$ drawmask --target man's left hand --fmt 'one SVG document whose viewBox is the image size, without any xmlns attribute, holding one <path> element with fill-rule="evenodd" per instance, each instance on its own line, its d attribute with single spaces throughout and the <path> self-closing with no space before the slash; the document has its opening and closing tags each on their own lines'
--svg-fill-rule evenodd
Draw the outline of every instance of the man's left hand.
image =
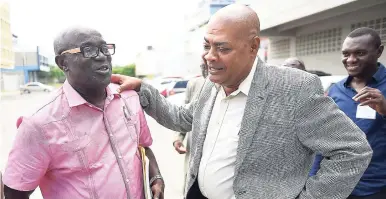
<svg viewBox="0 0 386 199">
<path fill-rule="evenodd" d="M 164 199 L 164 188 L 165 188 L 163 180 L 159 179 L 156 179 L 152 184 L 151 189 L 153 194 L 153 198 L 156 199 Z"/>
<path fill-rule="evenodd" d="M 367 105 L 374 109 L 375 110 L 380 114 L 384 116 L 386 115 L 386 100 L 381 91 L 377 89 L 368 87 L 365 87 L 357 93 L 353 98 L 355 101 L 359 101 L 361 106 L 365 106 Z"/>
</svg>

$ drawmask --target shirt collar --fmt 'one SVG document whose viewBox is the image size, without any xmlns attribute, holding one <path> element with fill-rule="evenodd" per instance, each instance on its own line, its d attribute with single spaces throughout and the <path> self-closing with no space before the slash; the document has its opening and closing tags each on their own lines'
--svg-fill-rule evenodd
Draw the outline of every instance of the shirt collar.
<svg viewBox="0 0 386 199">
<path fill-rule="evenodd" d="M 386 69 L 384 65 L 378 62 L 378 67 L 379 65 L 377 72 L 372 76 L 373 80 L 378 83 L 379 82 L 383 79 L 386 78 Z M 344 86 L 347 87 L 348 87 L 353 77 L 352 76 L 348 76 L 348 77 L 344 83 Z"/>
<path fill-rule="evenodd" d="M 67 80 L 66 80 L 63 85 L 63 91 L 66 97 L 70 107 L 74 107 L 88 103 L 75 89 L 71 86 Z M 111 84 L 106 87 L 107 97 L 107 99 L 112 99 L 119 94 L 117 91 L 118 86 L 114 84 Z"/>
<path fill-rule="evenodd" d="M 248 96 L 249 91 L 252 83 L 257 66 L 258 57 L 257 56 L 252 67 L 247 77 L 243 80 L 239 86 L 239 87 L 238 91 L 239 90 L 247 96 Z"/>
</svg>

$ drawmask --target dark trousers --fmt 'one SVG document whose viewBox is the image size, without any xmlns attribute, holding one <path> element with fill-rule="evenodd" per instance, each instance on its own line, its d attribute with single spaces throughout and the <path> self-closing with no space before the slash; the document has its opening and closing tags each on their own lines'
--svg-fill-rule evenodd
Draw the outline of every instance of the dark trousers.
<svg viewBox="0 0 386 199">
<path fill-rule="evenodd" d="M 350 196 L 346 199 L 386 199 L 386 188 L 383 188 L 381 191 L 375 194 L 370 195 L 366 196 Z"/>
<path fill-rule="evenodd" d="M 192 186 L 188 191 L 188 193 L 186 199 L 209 199 L 202 195 L 202 194 L 199 188 L 198 184 L 198 180 L 196 180 L 194 184 Z"/>
</svg>

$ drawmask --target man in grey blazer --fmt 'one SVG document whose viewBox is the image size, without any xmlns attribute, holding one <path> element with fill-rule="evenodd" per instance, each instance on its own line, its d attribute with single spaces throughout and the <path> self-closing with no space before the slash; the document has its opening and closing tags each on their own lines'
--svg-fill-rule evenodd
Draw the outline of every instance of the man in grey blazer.
<svg viewBox="0 0 386 199">
<path fill-rule="evenodd" d="M 121 90 L 134 89 L 139 92 L 141 103 L 147 113 L 164 126 L 175 131 L 184 132 L 192 131 L 192 139 L 191 152 L 185 198 L 190 199 L 235 199 L 344 199 L 349 195 L 367 167 L 372 156 L 372 151 L 363 133 L 336 105 L 330 98 L 324 97 L 321 82 L 317 76 L 287 67 L 269 66 L 257 57 L 259 46 L 259 21 L 255 12 L 246 6 L 234 4 L 217 11 L 209 20 L 204 40 L 204 57 L 209 68 L 209 76 L 201 92 L 188 109 L 170 104 L 160 95 L 156 89 L 138 79 L 118 75 L 113 77 L 112 82 L 121 83 Z M 325 157 L 321 163 L 321 168 L 315 176 L 309 178 L 308 174 L 315 152 L 320 153 Z"/>
</svg>

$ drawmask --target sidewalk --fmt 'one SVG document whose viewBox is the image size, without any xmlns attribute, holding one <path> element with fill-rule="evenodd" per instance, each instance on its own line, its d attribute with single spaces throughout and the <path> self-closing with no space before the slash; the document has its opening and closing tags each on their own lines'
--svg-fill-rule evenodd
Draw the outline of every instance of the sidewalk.
<svg viewBox="0 0 386 199">
<path fill-rule="evenodd" d="M 16 91 L 2 91 L 0 92 L 0 96 L 8 96 L 19 95 L 20 93 L 20 91 L 18 90 L 14 90 Z"/>
<path fill-rule="evenodd" d="M 15 97 L 20 96 L 20 91 L 16 90 L 17 91 L 4 91 L 0 92 L 0 100 L 7 99 Z"/>
</svg>

